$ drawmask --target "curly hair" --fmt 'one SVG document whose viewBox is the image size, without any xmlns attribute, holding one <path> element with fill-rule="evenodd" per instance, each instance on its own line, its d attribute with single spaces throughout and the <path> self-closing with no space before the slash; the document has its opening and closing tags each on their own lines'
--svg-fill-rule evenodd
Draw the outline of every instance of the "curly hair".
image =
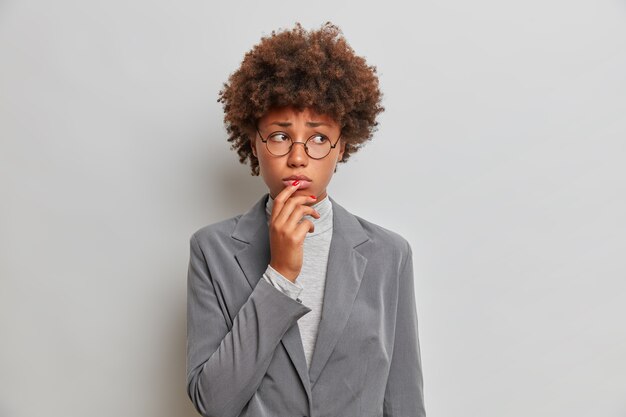
<svg viewBox="0 0 626 417">
<path fill-rule="evenodd" d="M 340 125 L 342 138 L 346 144 L 341 162 L 345 163 L 366 141 L 371 139 L 378 124 L 375 117 L 384 110 L 376 67 L 367 64 L 364 58 L 356 55 L 343 36 L 342 31 L 334 24 L 327 22 L 318 30 L 306 31 L 298 21 L 292 30 L 272 31 L 270 36 L 266 36 L 245 55 L 240 67 L 233 73 L 220 91 L 218 101 L 224 105 L 224 122 L 232 149 L 236 149 L 242 164 L 250 161 L 251 175 L 259 175 L 258 159 L 254 156 L 248 134 L 255 131 L 257 120 L 273 107 L 292 106 L 300 111 L 308 107 L 317 113 L 329 116 Z"/>
</svg>

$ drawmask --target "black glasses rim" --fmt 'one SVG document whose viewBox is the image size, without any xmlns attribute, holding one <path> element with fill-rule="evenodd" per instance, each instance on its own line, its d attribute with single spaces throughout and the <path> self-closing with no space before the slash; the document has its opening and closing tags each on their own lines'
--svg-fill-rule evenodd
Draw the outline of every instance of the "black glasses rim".
<svg viewBox="0 0 626 417">
<path fill-rule="evenodd" d="M 327 154 L 323 156 L 318 158 L 311 156 L 308 152 L 308 148 L 306 144 L 312 137 L 316 135 L 316 134 L 311 135 L 305 142 L 294 142 L 291 137 L 287 132 L 279 130 L 271 132 L 268 137 L 274 134 L 278 133 L 282 133 L 289 137 L 291 144 L 289 150 L 285 153 L 281 155 L 277 155 L 271 152 L 267 146 L 267 139 L 263 138 L 259 129 L 256 125 L 256 130 L 262 142 L 266 144 L 266 147 L 271 154 L 275 156 L 284 156 L 290 153 L 295 143 L 302 143 L 305 148 L 305 152 L 310 158 L 315 159 L 322 159 L 329 155 L 332 149 L 334 149 L 337 145 L 342 136 L 342 131 L 334 144 L 330 145 L 330 148 Z M 328 137 L 327 135 L 321 134 L 326 137 Z"/>
</svg>

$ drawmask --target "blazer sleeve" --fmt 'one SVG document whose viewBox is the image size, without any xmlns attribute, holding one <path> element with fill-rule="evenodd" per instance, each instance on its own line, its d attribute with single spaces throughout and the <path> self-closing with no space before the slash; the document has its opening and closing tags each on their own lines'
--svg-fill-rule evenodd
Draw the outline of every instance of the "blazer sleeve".
<svg viewBox="0 0 626 417">
<path fill-rule="evenodd" d="M 257 390 L 268 368 L 276 348 L 284 334 L 298 319 L 312 310 L 279 291 L 264 279 L 260 279 L 250 295 L 235 317 L 230 328 L 220 306 L 223 300 L 217 296 L 215 287 L 206 262 L 206 258 L 194 234 L 190 240 L 190 258 L 188 271 L 187 300 L 187 393 L 197 411 L 205 417 L 234 417 L 238 415 Z"/>
<path fill-rule="evenodd" d="M 420 354 L 416 305 L 414 287 L 414 279 L 412 257 L 412 249 L 407 241 L 407 250 L 406 257 L 400 269 L 396 323 L 394 344 L 389 374 L 384 397 L 383 410 L 383 417 L 425 417 L 422 369 Z"/>
</svg>

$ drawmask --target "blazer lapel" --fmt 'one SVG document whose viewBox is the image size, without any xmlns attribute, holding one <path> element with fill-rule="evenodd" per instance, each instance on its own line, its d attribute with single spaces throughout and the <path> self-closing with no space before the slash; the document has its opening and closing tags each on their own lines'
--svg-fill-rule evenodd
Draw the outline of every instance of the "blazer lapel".
<svg viewBox="0 0 626 417">
<path fill-rule="evenodd" d="M 355 248 L 369 239 L 356 217 L 350 213 L 333 199 L 329 197 L 332 204 L 333 216 L 333 232 L 330 246 L 321 318 L 316 342 L 308 373 L 301 337 L 297 323 L 286 332 L 281 341 L 301 379 L 309 399 L 310 407 L 312 399 L 311 390 L 328 360 L 346 324 L 354 301 L 358 292 L 367 261 Z M 269 194 L 266 193 L 250 210 L 241 216 L 231 236 L 235 239 L 248 244 L 234 255 L 252 289 L 257 285 L 270 261 L 269 234 L 265 209 Z"/>
<path fill-rule="evenodd" d="M 267 198 L 269 198 L 269 194 L 266 194 L 245 213 L 240 218 L 236 225 L 231 237 L 248 245 L 234 255 L 238 263 L 245 275 L 250 285 L 251 289 L 254 289 L 269 263 L 271 254 L 269 243 L 269 234 L 265 210 Z"/>
<path fill-rule="evenodd" d="M 346 324 L 361 283 L 367 260 L 362 254 L 358 252 L 355 248 L 369 239 L 356 217 L 346 210 L 333 199 L 329 197 L 332 204 L 333 216 L 333 233 L 330 246 L 321 318 L 316 342 L 309 370 L 309 379 L 313 387 L 329 358 Z"/>
<path fill-rule="evenodd" d="M 266 213 L 266 204 L 270 194 L 265 194 L 254 206 L 239 219 L 231 236 L 235 239 L 248 244 L 234 255 L 252 289 L 258 284 L 270 261 L 271 255 L 269 243 L 269 234 Z M 297 323 L 286 331 L 281 341 L 291 360 L 301 380 L 307 394 L 310 408 L 312 404 L 311 388 L 301 336 Z"/>
</svg>

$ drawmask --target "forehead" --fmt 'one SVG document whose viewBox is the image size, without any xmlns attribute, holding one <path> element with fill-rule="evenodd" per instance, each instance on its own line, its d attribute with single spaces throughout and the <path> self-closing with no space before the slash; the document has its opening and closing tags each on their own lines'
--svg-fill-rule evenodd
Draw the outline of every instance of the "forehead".
<svg viewBox="0 0 626 417">
<path fill-rule="evenodd" d="M 334 119 L 327 115 L 318 113 L 310 108 L 305 108 L 301 111 L 289 106 L 286 107 L 278 107 L 272 108 L 263 115 L 259 120 L 260 123 L 272 123 L 276 121 L 281 122 L 290 122 L 296 124 L 304 124 L 308 122 L 320 122 L 328 124 L 332 126 L 338 125 Z"/>
</svg>

